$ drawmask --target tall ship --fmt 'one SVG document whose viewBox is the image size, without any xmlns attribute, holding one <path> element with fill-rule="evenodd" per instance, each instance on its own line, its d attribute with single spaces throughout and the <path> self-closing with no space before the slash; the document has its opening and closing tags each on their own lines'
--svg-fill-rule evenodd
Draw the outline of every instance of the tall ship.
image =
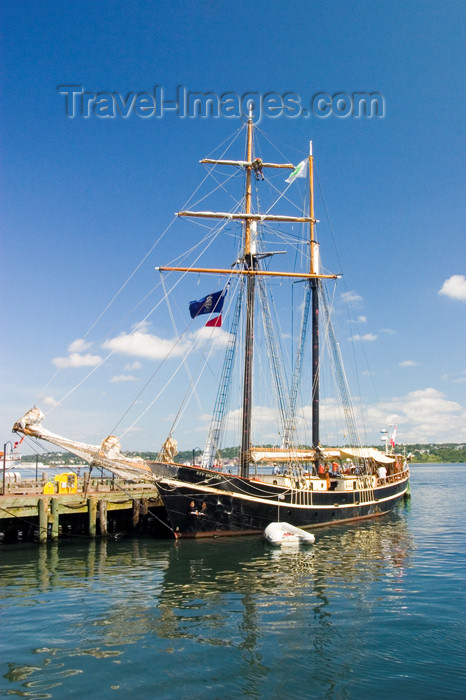
<svg viewBox="0 0 466 700">
<path fill-rule="evenodd" d="M 242 179 L 241 196 L 228 211 L 180 210 L 177 216 L 207 225 L 214 221 L 214 235 L 205 236 L 209 247 L 221 236 L 234 234 L 237 249 L 226 265 L 199 266 L 197 256 L 186 265 L 174 264 L 156 267 L 161 275 L 193 276 L 210 290 L 214 278 L 220 288 L 188 304 L 192 324 L 201 323 L 204 337 L 208 334 L 210 352 L 221 334 L 225 354 L 217 376 L 218 386 L 204 448 L 199 463 L 184 464 L 176 461 L 178 413 L 155 461 L 128 457 L 121 450 L 119 438 L 111 434 L 99 445 L 91 445 L 57 435 L 42 427 L 43 414 L 36 406 L 15 423 L 14 431 L 56 444 L 90 463 L 126 478 L 155 482 L 164 504 L 167 525 L 175 537 L 231 536 L 259 533 L 272 521 L 283 521 L 305 529 L 375 517 L 389 513 L 409 492 L 409 460 L 395 451 L 394 434 L 387 436 L 385 449 L 364 446 L 361 436 L 364 432 L 355 411 L 332 320 L 333 303 L 326 286 L 335 283 L 340 275 L 322 269 L 314 208 L 314 162 L 311 145 L 309 155 L 299 163 L 263 161 L 251 115 L 244 125 L 245 149 L 243 159 L 205 158 L 201 162 L 213 173 L 229 169 Z M 337 388 L 339 411 L 345 422 L 337 445 L 321 438 L 322 411 L 321 392 L 325 353 Z M 287 289 L 286 295 L 291 307 L 289 319 L 300 313 L 299 330 L 291 333 L 291 351 L 277 311 L 277 295 L 286 288 L 299 288 L 299 305 Z M 264 418 L 264 406 L 254 392 L 259 385 L 273 397 L 276 430 L 271 444 L 266 442 L 255 424 Z M 232 422 L 238 426 L 239 447 L 236 459 L 227 466 L 219 458 Z M 180 413 L 206 377 L 188 372 L 188 390 L 182 397 Z M 299 184 L 306 194 L 298 212 L 290 205 L 292 190 Z M 165 357 L 190 354 L 189 342 L 180 346 L 180 339 L 173 342 Z M 233 392 L 241 398 L 239 408 L 231 408 Z M 266 200 L 264 189 L 269 184 L 273 191 L 272 200 Z M 292 209 L 290 213 L 278 214 L 278 205 Z M 223 189 L 228 179 L 216 180 Z M 281 351 L 288 344 L 288 359 Z M 278 264 L 287 260 L 280 271 Z M 166 417 L 162 407 L 160 418 Z"/>
</svg>

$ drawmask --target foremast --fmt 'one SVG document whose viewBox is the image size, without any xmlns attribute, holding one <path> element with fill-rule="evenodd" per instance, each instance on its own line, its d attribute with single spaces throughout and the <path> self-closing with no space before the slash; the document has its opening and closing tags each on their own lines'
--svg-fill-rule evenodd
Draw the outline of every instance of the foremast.
<svg viewBox="0 0 466 700">
<path fill-rule="evenodd" d="M 336 279 L 336 275 L 320 275 L 318 260 L 318 244 L 315 240 L 315 230 L 313 186 L 313 165 L 312 152 L 309 157 L 310 195 L 310 209 L 309 216 L 287 216 L 255 213 L 251 212 L 253 157 L 253 123 L 251 114 L 247 122 L 247 161 L 203 159 L 200 163 L 238 166 L 246 170 L 246 183 L 244 213 L 180 211 L 178 216 L 191 217 L 243 220 L 244 243 L 241 269 L 235 269 L 180 267 L 159 267 L 159 271 L 172 271 L 223 274 L 241 274 L 247 276 L 246 305 L 246 318 L 242 422 L 242 432 L 240 460 L 240 476 L 247 478 L 249 474 L 249 466 L 251 459 L 252 374 L 254 338 L 255 282 L 257 276 L 275 276 L 307 279 L 311 285 L 313 304 L 313 447 L 319 447 L 319 354 L 318 331 L 318 298 L 320 278 Z M 311 260 L 309 273 L 279 272 L 258 269 L 258 257 L 256 245 L 257 222 L 268 221 L 310 223 L 310 256 Z M 282 168 L 294 170 L 295 166 L 291 164 L 261 163 L 262 168 Z"/>
<path fill-rule="evenodd" d="M 252 373 L 254 342 L 255 280 L 255 275 L 249 275 L 247 279 L 246 302 L 246 322 L 244 368 L 243 392 L 242 439 L 240 457 L 240 476 L 245 477 L 249 476 L 251 437 L 252 395 Z M 253 250 L 251 244 L 251 220 L 246 218 L 244 228 L 244 266 L 247 271 L 254 271 L 257 267 L 257 261 L 255 245 Z M 246 166 L 245 214 L 248 217 L 251 212 L 251 199 L 252 195 L 251 176 L 252 167 Z M 250 116 L 247 126 L 247 162 L 252 163 L 252 120 Z M 254 222 L 254 234 L 256 234 L 256 222 Z"/>
</svg>

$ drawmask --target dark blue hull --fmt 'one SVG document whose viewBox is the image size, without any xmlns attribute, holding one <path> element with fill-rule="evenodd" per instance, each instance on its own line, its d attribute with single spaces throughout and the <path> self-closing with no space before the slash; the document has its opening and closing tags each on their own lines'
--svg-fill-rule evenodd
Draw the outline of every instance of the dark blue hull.
<svg viewBox="0 0 466 700">
<path fill-rule="evenodd" d="M 191 537 L 241 535 L 262 532 L 271 521 L 283 520 L 301 528 L 311 528 L 383 515 L 393 509 L 405 495 L 409 487 L 409 474 L 405 473 L 394 482 L 372 488 L 354 489 L 350 491 L 315 491 L 300 488 L 298 483 L 293 482 L 292 487 L 275 485 L 252 479 L 248 479 L 193 467 L 187 467 L 174 464 L 152 463 L 152 468 L 157 477 L 157 485 L 166 510 L 169 523 L 176 536 Z M 338 480 L 331 482 L 330 487 L 338 487 Z"/>
</svg>

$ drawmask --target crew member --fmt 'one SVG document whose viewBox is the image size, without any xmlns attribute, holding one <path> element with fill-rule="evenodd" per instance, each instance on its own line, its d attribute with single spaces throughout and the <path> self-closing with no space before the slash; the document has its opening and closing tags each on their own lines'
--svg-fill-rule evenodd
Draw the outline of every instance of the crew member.
<svg viewBox="0 0 466 700">
<path fill-rule="evenodd" d="M 260 179 L 264 180 L 266 178 L 264 178 L 262 170 L 263 166 L 262 160 L 259 158 L 255 158 L 252 162 L 252 168 L 256 176 L 256 180 L 259 181 Z"/>
</svg>

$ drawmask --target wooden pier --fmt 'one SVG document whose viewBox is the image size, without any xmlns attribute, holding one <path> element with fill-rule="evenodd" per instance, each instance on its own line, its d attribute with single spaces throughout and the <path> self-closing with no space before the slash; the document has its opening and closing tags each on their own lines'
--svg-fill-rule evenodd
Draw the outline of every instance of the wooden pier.
<svg viewBox="0 0 466 700">
<path fill-rule="evenodd" d="M 156 487 L 149 483 L 134 483 L 112 478 L 90 478 L 87 471 L 82 478 L 70 479 L 70 487 L 64 481 L 28 480 L 7 483 L 4 494 L 0 495 L 0 542 L 35 541 L 41 544 L 67 537 L 107 537 L 144 529 L 158 523 L 163 530 L 163 524 L 161 519 L 162 503 Z"/>
</svg>

